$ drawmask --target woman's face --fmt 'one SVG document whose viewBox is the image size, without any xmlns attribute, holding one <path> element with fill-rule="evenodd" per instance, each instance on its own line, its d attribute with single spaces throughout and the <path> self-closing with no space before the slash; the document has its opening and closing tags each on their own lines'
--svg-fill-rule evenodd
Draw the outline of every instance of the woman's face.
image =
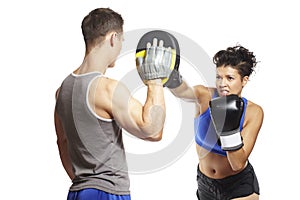
<svg viewBox="0 0 300 200">
<path fill-rule="evenodd" d="M 216 68 L 216 86 L 219 96 L 225 96 L 231 94 L 235 94 L 239 96 L 241 96 L 241 93 L 243 88 L 246 84 L 248 80 L 248 76 L 246 76 L 242 78 L 238 71 L 230 66 L 225 66 L 227 67 L 221 66 Z"/>
</svg>

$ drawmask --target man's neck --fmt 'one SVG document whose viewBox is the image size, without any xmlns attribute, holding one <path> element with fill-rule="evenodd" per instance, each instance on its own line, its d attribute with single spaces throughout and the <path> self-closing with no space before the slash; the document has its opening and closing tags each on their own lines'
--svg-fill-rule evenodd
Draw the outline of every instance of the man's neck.
<svg viewBox="0 0 300 200">
<path fill-rule="evenodd" d="M 105 74 L 106 70 L 109 66 L 110 64 L 107 58 L 109 57 L 107 56 L 105 52 L 101 52 L 100 48 L 98 51 L 92 51 L 88 54 L 85 57 L 82 63 L 79 68 L 74 71 L 74 73 L 79 74 L 83 74 L 91 72 L 100 72 L 101 74 Z"/>
</svg>

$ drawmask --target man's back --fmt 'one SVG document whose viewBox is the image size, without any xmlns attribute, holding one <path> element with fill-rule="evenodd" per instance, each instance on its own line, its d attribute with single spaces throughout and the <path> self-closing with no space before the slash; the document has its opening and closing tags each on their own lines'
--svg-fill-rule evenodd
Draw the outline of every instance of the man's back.
<svg viewBox="0 0 300 200">
<path fill-rule="evenodd" d="M 102 76 L 97 72 L 79 75 L 70 74 L 62 83 L 57 100 L 56 110 L 61 120 L 67 138 L 69 151 L 75 176 L 73 183 L 70 189 L 72 191 L 93 187 L 110 193 L 123 195 L 124 194 L 129 194 L 129 179 L 127 170 L 127 166 L 124 148 L 122 138 L 122 130 L 113 119 L 105 119 L 98 116 L 93 110 L 93 106 L 89 102 L 89 89 L 92 81 Z"/>
</svg>

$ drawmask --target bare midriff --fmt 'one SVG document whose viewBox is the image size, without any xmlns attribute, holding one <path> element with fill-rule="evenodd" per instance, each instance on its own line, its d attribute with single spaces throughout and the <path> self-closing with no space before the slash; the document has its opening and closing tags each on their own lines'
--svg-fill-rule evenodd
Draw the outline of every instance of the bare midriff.
<svg viewBox="0 0 300 200">
<path fill-rule="evenodd" d="M 242 169 L 239 171 L 233 171 L 228 160 L 226 156 L 222 156 L 214 153 L 212 153 L 203 148 L 198 145 L 196 145 L 197 152 L 199 160 L 199 169 L 202 173 L 208 177 L 215 179 L 221 179 L 238 173 L 244 169 Z"/>
</svg>

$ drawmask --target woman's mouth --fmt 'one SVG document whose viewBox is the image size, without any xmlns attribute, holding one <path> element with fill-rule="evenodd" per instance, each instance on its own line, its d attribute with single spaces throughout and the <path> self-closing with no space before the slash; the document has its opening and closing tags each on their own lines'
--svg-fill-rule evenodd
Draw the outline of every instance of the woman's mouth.
<svg viewBox="0 0 300 200">
<path fill-rule="evenodd" d="M 220 96 L 225 96 L 229 95 L 229 91 L 227 90 L 222 89 L 220 90 L 219 91 Z"/>
</svg>

